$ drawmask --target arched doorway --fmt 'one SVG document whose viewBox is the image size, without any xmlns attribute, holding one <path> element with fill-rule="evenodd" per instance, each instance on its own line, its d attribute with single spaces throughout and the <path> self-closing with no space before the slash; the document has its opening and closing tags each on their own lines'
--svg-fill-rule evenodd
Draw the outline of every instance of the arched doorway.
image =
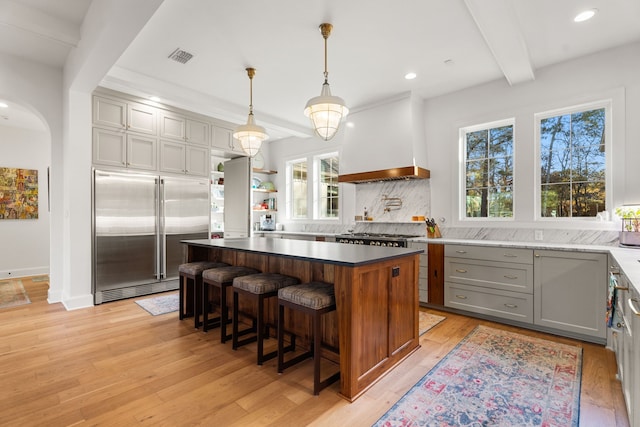
<svg viewBox="0 0 640 427">
<path fill-rule="evenodd" d="M 5 98 L 0 93 L 0 233 L 2 240 L 0 247 L 0 279 L 48 275 L 50 267 L 50 193 L 51 135 L 47 124 L 35 110 L 20 102 Z"/>
</svg>

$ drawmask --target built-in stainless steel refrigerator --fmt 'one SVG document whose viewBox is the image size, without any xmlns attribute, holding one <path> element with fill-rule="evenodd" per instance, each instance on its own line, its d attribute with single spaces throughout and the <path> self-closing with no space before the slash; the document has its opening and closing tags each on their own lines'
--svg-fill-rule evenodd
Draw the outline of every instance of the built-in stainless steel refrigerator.
<svg viewBox="0 0 640 427">
<path fill-rule="evenodd" d="M 184 248 L 180 240 L 207 238 L 209 233 L 209 181 L 204 179 L 169 177 L 95 170 L 93 184 L 93 287 L 95 304 L 170 290 L 178 288 L 178 267 L 184 260 Z"/>
</svg>

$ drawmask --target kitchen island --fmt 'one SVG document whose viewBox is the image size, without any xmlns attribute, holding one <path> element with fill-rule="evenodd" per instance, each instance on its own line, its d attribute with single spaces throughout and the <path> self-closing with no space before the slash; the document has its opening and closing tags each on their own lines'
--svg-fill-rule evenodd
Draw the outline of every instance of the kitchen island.
<svg viewBox="0 0 640 427">
<path fill-rule="evenodd" d="M 376 247 L 325 242 L 259 238 L 241 239 L 208 239 L 183 241 L 187 248 L 186 255 L 187 261 L 211 260 L 255 268 L 263 272 L 273 272 L 297 277 L 301 282 L 320 281 L 334 284 L 335 289 L 337 310 L 324 320 L 323 341 L 339 349 L 340 381 L 340 394 L 351 402 L 356 399 L 380 378 L 418 348 L 418 277 L 420 249 Z M 294 317 L 295 313 L 285 320 L 287 329 L 293 329 L 297 335 L 307 339 L 310 335 L 309 321 L 299 317 Z M 268 311 L 270 322 L 275 323 L 276 306 L 274 300 Z"/>
</svg>

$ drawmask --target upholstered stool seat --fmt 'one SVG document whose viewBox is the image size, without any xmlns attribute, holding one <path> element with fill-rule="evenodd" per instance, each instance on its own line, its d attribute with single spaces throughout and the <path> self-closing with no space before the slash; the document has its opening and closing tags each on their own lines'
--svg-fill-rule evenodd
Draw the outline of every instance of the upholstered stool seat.
<svg viewBox="0 0 640 427">
<path fill-rule="evenodd" d="M 257 274 L 236 277 L 233 281 L 233 310 L 232 345 L 234 350 L 241 346 L 252 342 L 257 341 L 257 364 L 262 365 L 264 361 L 274 358 L 277 354 L 277 350 L 264 355 L 264 339 L 269 337 L 269 329 L 265 319 L 265 309 L 264 304 L 266 299 L 278 296 L 278 290 L 285 287 L 298 284 L 299 280 L 297 278 L 275 273 L 259 273 Z M 242 331 L 239 330 L 239 296 L 251 298 L 257 302 L 257 313 L 254 324 L 256 325 Z M 251 332 L 255 332 L 255 336 L 239 340 L 240 335 Z M 283 350 L 284 351 L 295 348 L 295 339 L 292 337 L 292 345 Z"/>
<path fill-rule="evenodd" d="M 199 312 L 202 305 L 200 300 L 202 293 L 202 275 L 203 271 L 212 268 L 228 266 L 226 263 L 210 261 L 199 261 L 181 264 L 178 269 L 179 273 L 179 319 L 181 320 L 187 317 L 194 316 L 195 320 L 194 324 L 197 329 L 200 324 L 200 317 Z"/>
<path fill-rule="evenodd" d="M 282 288 L 278 292 L 278 373 L 282 373 L 285 369 L 298 363 L 310 357 L 314 359 L 314 395 L 318 395 L 320 391 L 340 378 L 341 373 L 337 372 L 322 381 L 320 369 L 322 337 L 321 324 L 321 315 L 336 310 L 336 303 L 334 285 L 322 282 L 311 282 Z M 312 317 L 312 324 L 313 340 L 310 346 L 310 350 L 294 357 L 287 361 L 284 360 L 284 352 L 280 350 L 284 347 L 284 311 L 285 307 L 308 314 Z"/>
<path fill-rule="evenodd" d="M 212 327 L 221 326 L 221 343 L 225 342 L 232 337 L 227 334 L 227 325 L 230 321 L 227 302 L 227 288 L 231 287 L 233 283 L 233 279 L 237 277 L 260 273 L 260 271 L 252 268 L 241 266 L 226 266 L 216 268 L 208 269 L 203 272 L 202 300 L 203 302 L 203 331 L 206 332 Z M 209 292 L 211 287 L 215 287 L 219 289 L 220 301 L 219 305 L 220 311 L 220 316 L 210 320 L 208 316 L 209 308 Z"/>
</svg>

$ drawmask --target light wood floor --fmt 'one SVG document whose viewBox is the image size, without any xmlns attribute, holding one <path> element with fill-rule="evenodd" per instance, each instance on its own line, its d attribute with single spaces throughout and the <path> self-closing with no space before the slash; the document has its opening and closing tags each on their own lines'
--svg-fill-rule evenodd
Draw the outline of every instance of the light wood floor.
<svg viewBox="0 0 640 427">
<path fill-rule="evenodd" d="M 81 425 L 245 426 L 254 425 L 295 426 L 370 426 L 415 383 L 477 325 L 482 324 L 581 346 L 584 350 L 580 426 L 628 426 L 619 382 L 615 378 L 614 354 L 600 346 L 501 325 L 468 317 L 428 310 L 433 313 L 446 315 L 447 319 L 421 337 L 421 348 L 352 404 L 339 397 L 337 383 L 324 390 L 319 397 L 312 396 L 311 362 L 296 366 L 278 376 L 273 360 L 260 367 L 255 364 L 255 354 L 249 346 L 233 352 L 229 343 L 221 346 L 217 328 L 207 334 L 194 330 L 191 320 L 179 321 L 176 313 L 152 317 L 131 300 L 113 302 L 86 309 L 66 312 L 61 304 L 46 303 L 47 284 L 22 280 L 33 303 L 24 306 L 0 310 L 0 426 L 58 426 Z"/>
</svg>

